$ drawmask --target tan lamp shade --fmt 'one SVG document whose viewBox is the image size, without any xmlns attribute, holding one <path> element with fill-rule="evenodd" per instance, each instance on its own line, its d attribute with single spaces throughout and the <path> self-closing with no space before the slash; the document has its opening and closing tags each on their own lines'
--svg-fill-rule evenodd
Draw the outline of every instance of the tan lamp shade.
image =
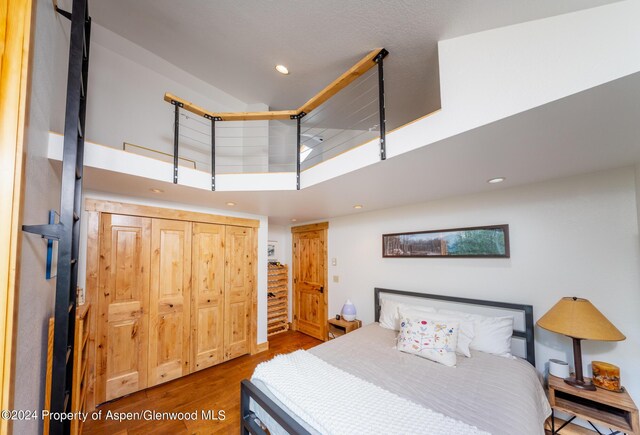
<svg viewBox="0 0 640 435">
<path fill-rule="evenodd" d="M 590 340 L 611 341 L 620 341 L 626 338 L 589 300 L 580 298 L 570 297 L 564 297 L 558 302 L 542 317 L 538 320 L 537 325 L 547 330 L 574 338 Z"/>
</svg>

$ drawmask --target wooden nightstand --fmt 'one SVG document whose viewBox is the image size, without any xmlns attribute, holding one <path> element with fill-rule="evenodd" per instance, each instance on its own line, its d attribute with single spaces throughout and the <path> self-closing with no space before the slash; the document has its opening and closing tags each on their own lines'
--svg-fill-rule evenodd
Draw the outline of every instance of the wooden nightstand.
<svg viewBox="0 0 640 435">
<path fill-rule="evenodd" d="M 572 415 L 570 419 L 556 430 L 552 413 L 552 434 L 556 434 L 567 424 L 577 417 L 587 421 L 592 424 L 598 424 L 632 435 L 640 435 L 640 429 L 638 409 L 629 395 L 626 391 L 619 393 L 604 390 L 599 388 L 595 391 L 582 390 L 566 384 L 562 378 L 549 375 L 548 384 L 548 393 L 549 401 L 554 411 L 565 412 Z"/>
<path fill-rule="evenodd" d="M 353 331 L 354 330 L 360 328 L 362 324 L 361 320 L 347 321 L 343 319 L 337 320 L 334 318 L 330 318 L 328 321 L 328 336 L 329 340 Z"/>
</svg>

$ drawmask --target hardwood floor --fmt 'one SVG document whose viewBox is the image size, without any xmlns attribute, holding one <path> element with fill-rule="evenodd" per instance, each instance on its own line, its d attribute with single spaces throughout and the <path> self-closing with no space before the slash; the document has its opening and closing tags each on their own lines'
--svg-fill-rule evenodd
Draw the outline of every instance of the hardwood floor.
<svg viewBox="0 0 640 435">
<path fill-rule="evenodd" d="M 308 349 L 323 342 L 298 332 L 288 331 L 272 337 L 269 341 L 269 350 L 252 356 L 247 355 L 158 386 L 132 394 L 101 406 L 96 411 L 102 411 L 102 419 L 93 421 L 89 418 L 84 426 L 83 434 L 111 434 L 115 435 L 128 434 L 199 434 L 226 433 L 235 434 L 239 433 L 240 411 L 240 381 L 250 377 L 257 364 L 270 359 L 277 354 L 287 353 L 300 349 Z M 106 420 L 107 411 L 114 413 L 140 412 L 144 410 L 150 410 L 158 412 L 197 412 L 197 420 L 147 420 L 142 419 L 121 421 Z M 224 411 L 225 419 L 216 421 L 202 419 L 201 412 L 211 410 L 213 415 L 220 411 Z"/>
<path fill-rule="evenodd" d="M 562 435 L 595 435 L 596 432 L 577 425 L 573 423 L 571 423 L 564 427 L 561 432 Z M 545 424 L 545 434 L 551 435 L 550 417 Z M 565 421 L 556 417 L 555 421 L 556 429 L 560 427 Z"/>
</svg>

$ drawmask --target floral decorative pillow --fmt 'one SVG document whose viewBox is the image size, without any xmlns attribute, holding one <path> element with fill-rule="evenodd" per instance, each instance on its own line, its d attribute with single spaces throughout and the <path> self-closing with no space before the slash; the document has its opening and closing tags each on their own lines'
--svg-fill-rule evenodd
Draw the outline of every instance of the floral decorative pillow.
<svg viewBox="0 0 640 435">
<path fill-rule="evenodd" d="M 427 313 L 421 316 L 403 317 L 400 324 L 401 328 L 398 338 L 397 348 L 401 351 L 417 355 L 424 358 L 452 367 L 456 365 L 456 351 L 459 328 L 459 322 L 448 320 L 435 320 L 428 317 Z"/>
<path fill-rule="evenodd" d="M 436 312 L 425 315 L 432 320 L 458 322 L 459 326 L 458 331 L 456 351 L 457 355 L 462 355 L 466 357 L 471 357 L 471 355 L 469 347 L 474 337 L 474 322 L 458 316 L 443 314 Z M 424 312 L 417 311 L 413 308 L 406 309 L 401 307 L 400 310 L 400 317 L 407 317 L 411 318 L 423 316 Z"/>
</svg>

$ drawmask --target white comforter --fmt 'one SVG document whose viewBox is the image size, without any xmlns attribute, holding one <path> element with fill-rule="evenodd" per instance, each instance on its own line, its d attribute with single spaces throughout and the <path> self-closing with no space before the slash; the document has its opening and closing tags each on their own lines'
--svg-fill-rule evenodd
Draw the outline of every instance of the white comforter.
<svg viewBox="0 0 640 435">
<path fill-rule="evenodd" d="M 467 424 L 426 408 L 352 375 L 329 364 L 308 352 L 300 350 L 286 355 L 280 355 L 269 361 L 258 365 L 252 379 L 262 381 L 274 396 L 311 427 L 322 434 L 367 434 L 378 433 L 411 434 L 421 433 L 445 435 L 471 435 L 488 433 Z"/>
</svg>

